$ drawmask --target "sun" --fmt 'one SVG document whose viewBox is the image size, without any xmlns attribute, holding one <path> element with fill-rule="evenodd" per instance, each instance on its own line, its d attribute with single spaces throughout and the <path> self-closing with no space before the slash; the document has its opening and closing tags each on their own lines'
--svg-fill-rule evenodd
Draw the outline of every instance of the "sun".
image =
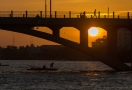
<svg viewBox="0 0 132 90">
<path fill-rule="evenodd" d="M 96 35 L 100 32 L 99 31 L 96 27 L 92 27 L 88 30 L 88 34 L 91 36 L 98 36 Z"/>
</svg>

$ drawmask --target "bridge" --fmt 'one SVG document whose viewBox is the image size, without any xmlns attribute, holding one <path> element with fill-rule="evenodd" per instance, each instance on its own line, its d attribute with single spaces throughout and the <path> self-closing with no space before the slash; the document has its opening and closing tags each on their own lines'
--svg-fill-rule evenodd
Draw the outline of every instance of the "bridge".
<svg viewBox="0 0 132 90">
<path fill-rule="evenodd" d="M 132 69 L 131 67 L 120 61 L 116 58 L 116 54 L 117 44 L 116 46 L 117 40 L 117 31 L 118 29 L 123 27 L 129 29 L 132 33 L 132 24 L 131 13 L 127 12 L 125 15 L 117 14 L 114 12 L 108 14 L 99 12 L 94 17 L 93 13 L 85 12 L 85 11 L 81 13 L 74 13 L 70 11 L 68 12 L 61 12 L 53 11 L 55 12 L 31 11 L 0 11 L 0 29 L 5 30 L 22 33 L 34 36 L 52 41 L 69 47 L 73 48 L 82 52 L 97 59 L 99 61 L 118 71 L 131 71 Z M 105 29 L 106 31 L 107 29 L 107 37 L 108 51 L 108 55 L 100 52 L 98 52 L 89 47 L 88 46 L 88 34 L 87 30 L 91 27 L 100 27 Z M 80 32 L 80 43 L 73 42 L 66 39 L 60 37 L 60 29 L 63 27 L 73 27 L 79 30 Z M 39 26 L 46 27 L 47 27 L 51 29 L 53 33 L 51 34 L 35 30 L 34 26 L 35 27 L 41 27 Z"/>
</svg>

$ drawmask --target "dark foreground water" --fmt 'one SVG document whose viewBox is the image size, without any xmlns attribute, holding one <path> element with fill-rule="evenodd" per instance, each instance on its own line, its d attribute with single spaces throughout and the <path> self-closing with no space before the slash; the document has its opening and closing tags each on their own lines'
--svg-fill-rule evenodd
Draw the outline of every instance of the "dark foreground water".
<svg viewBox="0 0 132 90">
<path fill-rule="evenodd" d="M 0 90 L 132 90 L 132 72 L 115 72 L 114 70 L 99 62 L 81 61 L 51 61 L 31 60 L 19 60 L 21 61 L 16 60 L 12 61 L 8 60 L 1 60 L 0 62 L 3 64 L 9 64 L 9 66 L 5 67 L 1 67 L 0 65 Z M 30 67 L 28 66 L 34 66 L 41 67 L 45 64 L 48 68 L 51 62 L 55 62 L 54 67 L 59 68 L 58 71 L 50 72 L 46 71 L 28 71 L 25 69 Z"/>
</svg>

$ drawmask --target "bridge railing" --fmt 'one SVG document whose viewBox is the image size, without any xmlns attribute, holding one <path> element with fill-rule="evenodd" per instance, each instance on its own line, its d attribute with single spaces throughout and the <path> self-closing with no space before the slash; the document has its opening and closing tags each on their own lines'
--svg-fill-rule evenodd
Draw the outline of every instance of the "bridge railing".
<svg viewBox="0 0 132 90">
<path fill-rule="evenodd" d="M 53 12 L 46 11 L 48 12 L 42 11 L 0 11 L 0 17 L 34 17 L 38 16 L 42 18 L 114 18 L 121 19 L 119 18 L 124 19 L 131 19 L 132 17 L 132 12 L 95 12 L 97 13 L 91 12 L 84 12 L 86 11 L 82 12 L 78 12 L 64 11 L 51 11 Z"/>
</svg>

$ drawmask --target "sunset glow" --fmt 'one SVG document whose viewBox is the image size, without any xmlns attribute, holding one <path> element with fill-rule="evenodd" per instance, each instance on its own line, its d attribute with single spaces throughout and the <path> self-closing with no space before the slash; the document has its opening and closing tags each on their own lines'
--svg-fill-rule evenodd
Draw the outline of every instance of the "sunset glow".
<svg viewBox="0 0 132 90">
<path fill-rule="evenodd" d="M 120 14 L 123 15 L 127 15 L 124 13 L 128 12 L 132 12 L 132 10 L 131 6 L 132 0 L 123 1 L 119 0 L 110 0 L 109 2 L 104 0 L 91 0 L 93 1 L 85 0 L 52 0 L 52 11 L 54 15 L 54 11 L 57 11 L 57 14 L 61 14 L 58 12 L 66 12 L 66 13 L 70 11 L 75 14 L 78 13 L 78 14 L 84 12 L 85 10 L 88 14 L 87 13 L 88 18 L 91 17 L 91 13 L 92 15 L 95 9 L 101 12 L 101 17 L 102 17 L 108 13 L 108 6 L 109 8 L 109 14 L 111 17 L 111 13 L 116 12 L 122 13 Z M 0 11 L 9 11 L 10 13 L 11 9 L 13 11 L 24 11 L 25 14 L 25 11 L 45 11 L 45 4 L 44 0 L 30 0 L 26 1 L 22 0 L 18 1 L 19 0 L 0 0 L 1 4 L 2 2 L 1 6 Z M 0 30 L 0 42 L 1 40 L 0 46 L 4 47 L 8 45 L 12 45 L 13 42 L 12 39 L 14 33 L 15 45 L 17 46 L 30 44 L 31 38 L 31 36 L 19 33 L 16 33 L 4 30 Z M 65 30 L 60 32 L 60 36 L 64 38 L 69 39 L 76 42 L 79 42 L 79 33 L 76 29 L 76 31 L 69 32 L 74 29 L 73 28 L 69 28 Z M 90 33 L 89 36 L 89 41 L 92 42 L 96 40 L 95 38 L 97 38 L 101 37 L 105 34 L 107 34 L 103 31 L 100 31 L 103 29 L 98 29 L 98 31 L 96 31 L 95 30 L 94 35 Z M 34 37 L 33 40 L 35 45 L 51 44 L 55 44 L 56 46 L 56 43 L 42 39 Z M 47 0 L 47 11 L 49 12 L 50 8 L 49 10 L 49 0 Z M 39 31 L 47 31 L 50 29 L 46 28 L 41 30 Z"/>
<path fill-rule="evenodd" d="M 93 27 L 88 30 L 88 34 L 91 36 L 97 36 L 99 32 L 99 30 L 95 27 Z"/>
</svg>

